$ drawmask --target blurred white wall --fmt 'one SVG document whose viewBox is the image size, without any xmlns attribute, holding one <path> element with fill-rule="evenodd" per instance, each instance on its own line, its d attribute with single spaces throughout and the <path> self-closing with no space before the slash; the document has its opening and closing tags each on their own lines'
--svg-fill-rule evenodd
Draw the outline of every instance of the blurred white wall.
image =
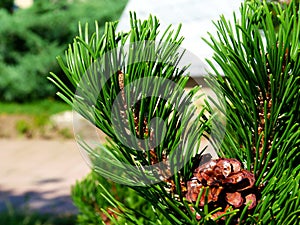
<svg viewBox="0 0 300 225">
<path fill-rule="evenodd" d="M 207 32 L 211 32 L 214 36 L 217 33 L 212 21 L 217 21 L 222 13 L 227 18 L 231 20 L 233 19 L 233 11 L 237 12 L 243 0 L 162 0 L 129 0 L 129 1 L 120 19 L 120 22 L 118 26 L 118 30 L 127 31 L 129 28 L 129 11 L 134 11 L 137 13 L 137 17 L 141 19 L 147 19 L 150 14 L 157 16 L 161 24 L 160 30 L 164 30 L 169 24 L 173 24 L 174 29 L 179 25 L 177 24 L 182 23 L 181 35 L 185 37 L 185 39 L 182 46 L 195 55 L 201 60 L 195 64 L 194 59 L 190 59 L 194 65 L 195 71 L 191 70 L 192 76 L 201 76 L 207 73 L 208 65 L 205 61 L 205 58 L 211 58 L 213 52 L 209 46 L 200 37 L 208 37 Z"/>
<path fill-rule="evenodd" d="M 19 7 L 20 8 L 26 8 L 30 7 L 33 3 L 33 0 L 15 0 L 15 5 Z"/>
</svg>

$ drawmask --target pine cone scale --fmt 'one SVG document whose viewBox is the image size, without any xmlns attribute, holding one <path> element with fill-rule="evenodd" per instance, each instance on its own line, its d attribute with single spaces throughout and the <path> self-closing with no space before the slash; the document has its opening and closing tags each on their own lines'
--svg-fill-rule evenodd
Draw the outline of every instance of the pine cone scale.
<svg viewBox="0 0 300 225">
<path fill-rule="evenodd" d="M 213 207 L 213 208 L 222 207 L 222 210 L 212 215 L 212 218 L 216 218 L 225 213 L 231 206 L 235 209 L 243 207 L 249 203 L 250 203 L 248 210 L 256 207 L 256 193 L 254 185 L 255 183 L 255 176 L 250 172 L 241 168 L 241 163 L 235 159 L 229 159 L 221 158 L 219 159 L 212 160 L 196 168 L 193 174 L 194 175 L 191 180 L 187 182 L 187 186 L 186 199 L 189 201 L 195 203 L 200 197 L 199 207 L 203 207 L 206 203 Z M 206 196 L 206 190 L 208 187 L 208 192 Z M 201 197 L 198 196 L 201 192 Z"/>
</svg>

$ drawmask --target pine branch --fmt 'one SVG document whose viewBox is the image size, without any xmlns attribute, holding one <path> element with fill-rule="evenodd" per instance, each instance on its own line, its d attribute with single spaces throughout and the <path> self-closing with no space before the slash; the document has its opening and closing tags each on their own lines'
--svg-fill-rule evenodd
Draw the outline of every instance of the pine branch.
<svg viewBox="0 0 300 225">
<path fill-rule="evenodd" d="M 143 21 L 138 20 L 135 14 L 131 14 L 130 31 L 123 33 L 116 33 L 116 23 L 107 23 L 104 32 L 101 34 L 96 23 L 96 32 L 90 36 L 87 25 L 84 30 L 80 27 L 79 35 L 66 53 L 66 63 L 59 59 L 60 65 L 73 87 L 68 87 L 54 73 L 50 79 L 61 89 L 60 96 L 78 112 L 106 134 L 107 142 L 96 148 L 91 146 L 83 140 L 79 143 L 87 151 L 96 171 L 111 180 L 128 185 L 149 202 L 172 224 L 276 224 L 284 222 L 291 224 L 296 221 L 299 210 L 299 163 L 300 129 L 299 125 L 300 93 L 300 61 L 299 57 L 300 11 L 293 1 L 284 10 L 278 5 L 272 5 L 272 9 L 264 2 L 257 0 L 243 3 L 240 10 L 241 16 L 239 20 L 235 14 L 233 25 L 223 17 L 215 24 L 218 31 L 217 37 L 210 36 L 210 41 L 205 41 L 215 50 L 214 59 L 220 66 L 222 73 L 209 62 L 216 74 L 207 80 L 218 97 L 224 98 L 224 102 L 218 105 L 206 105 L 199 113 L 193 105 L 193 101 L 197 96 L 197 88 L 188 93 L 184 91 L 187 80 L 187 67 L 177 68 L 185 52 L 179 49 L 183 39 L 179 37 L 179 29 L 173 32 L 170 27 L 158 37 L 159 23 L 155 16 Z M 201 150 L 201 137 L 205 135 L 213 140 L 222 136 L 208 136 L 212 132 L 211 122 L 215 115 L 207 116 L 206 110 L 210 111 L 214 106 L 226 115 L 226 130 L 219 156 L 230 159 L 207 160 L 206 164 L 200 164 L 204 157 Z M 134 217 L 138 213 L 116 200 L 103 186 L 103 196 L 111 203 L 114 214 L 138 224 Z M 224 120 L 217 124 L 217 133 L 221 135 Z M 102 209 L 112 221 L 118 222 L 109 212 Z M 274 24 L 273 12 L 277 14 L 278 24 Z"/>
<path fill-rule="evenodd" d="M 147 200 L 173 224 L 195 224 L 196 218 L 187 216 L 186 212 L 191 208 L 183 203 L 186 191 L 186 181 L 192 176 L 193 168 L 199 161 L 192 160 L 194 156 L 201 153 L 200 146 L 201 137 L 209 125 L 211 119 L 201 120 L 206 110 L 205 108 L 196 114 L 196 108 L 193 104 L 199 88 L 194 89 L 188 93 L 184 90 L 188 79 L 187 66 L 183 67 L 178 66 L 185 53 L 179 48 L 183 38 L 179 38 L 179 29 L 174 31 L 169 27 L 158 39 L 158 20 L 150 15 L 149 20 L 139 21 L 133 13 L 131 19 L 131 29 L 126 33 L 116 33 L 116 23 L 107 23 L 104 32 L 100 35 L 96 25 L 96 32 L 90 36 L 87 24 L 83 31 L 80 27 L 79 34 L 66 53 L 66 63 L 59 59 L 60 64 L 73 87 L 66 87 L 59 77 L 53 74 L 51 79 L 62 91 L 59 95 L 72 106 L 74 110 L 91 122 L 107 136 L 107 142 L 96 148 L 83 140 L 79 142 L 83 149 L 87 152 L 96 172 L 107 178 L 119 183 L 129 185 Z M 133 218 L 129 216 L 131 211 L 113 199 L 106 190 L 104 196 L 111 201 L 113 210 L 116 208 L 123 213 L 113 212 L 119 216 L 125 215 L 127 219 L 133 222 Z M 107 212 L 108 218 L 111 213 Z"/>
<path fill-rule="evenodd" d="M 280 195 L 284 193 L 285 202 L 294 202 L 293 197 L 286 195 L 287 191 L 282 186 L 276 189 L 271 182 L 275 179 L 278 184 L 286 183 L 288 179 L 292 179 L 291 186 L 296 188 L 295 178 L 291 178 L 287 170 L 298 171 L 296 167 L 299 160 L 299 112 L 300 108 L 299 101 L 300 74 L 299 67 L 299 46 L 300 17 L 299 6 L 293 1 L 283 9 L 279 4 L 273 4 L 270 8 L 265 1 L 247 1 L 241 8 L 241 18 L 238 20 L 236 15 L 233 25 L 223 17 L 215 24 L 218 31 L 218 37 L 210 36 L 211 41 L 206 41 L 215 51 L 214 59 L 223 72 L 218 71 L 211 62 L 210 63 L 217 75 L 209 77 L 208 81 L 212 88 L 216 91 L 218 96 L 223 96 L 226 103 L 222 111 L 226 114 L 227 122 L 226 132 L 220 154 L 225 157 L 236 158 L 243 162 L 245 166 L 255 174 L 257 186 L 263 200 L 259 204 L 253 216 L 246 219 L 250 224 L 252 219 L 258 223 L 281 224 L 284 219 L 283 214 L 276 212 L 284 207 L 284 203 L 273 199 L 271 195 Z M 287 211 L 288 215 L 296 221 L 293 211 Z M 273 188 L 277 190 L 271 194 L 267 194 Z M 275 24 L 274 20 L 274 12 L 278 19 Z M 296 212 L 299 204 L 292 207 Z"/>
</svg>

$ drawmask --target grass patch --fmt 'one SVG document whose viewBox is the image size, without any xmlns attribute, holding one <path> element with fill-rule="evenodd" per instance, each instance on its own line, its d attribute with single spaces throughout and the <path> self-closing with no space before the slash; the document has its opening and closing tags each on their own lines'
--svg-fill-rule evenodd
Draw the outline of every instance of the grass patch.
<svg viewBox="0 0 300 225">
<path fill-rule="evenodd" d="M 25 135 L 26 133 L 30 132 L 31 128 L 31 126 L 27 121 L 23 120 L 20 120 L 16 122 L 16 128 L 19 134 Z"/>
<path fill-rule="evenodd" d="M 47 100 L 36 101 L 36 102 L 25 103 L 19 104 L 21 103 L 6 103 L 0 102 L 0 114 L 19 114 L 37 116 L 39 115 L 50 116 L 54 114 L 72 109 L 71 106 L 67 105 L 67 104 L 62 102 L 49 99 L 45 99 Z"/>
<path fill-rule="evenodd" d="M 38 101 L 25 103 L 6 103 L 0 102 L 0 137 L 15 137 L 20 136 L 22 137 L 33 138 L 37 137 L 42 138 L 55 138 L 60 137 L 65 138 L 69 138 L 73 137 L 72 131 L 68 130 L 70 128 L 58 127 L 50 119 L 52 115 L 66 111 L 72 110 L 72 107 L 65 103 L 60 101 L 56 101 L 51 99 L 46 99 Z"/>
<path fill-rule="evenodd" d="M 30 213 L 22 212 L 16 212 L 12 210 L 8 210 L 10 211 L 6 211 L 0 212 L 0 224 L 7 225 L 75 225 L 76 223 L 76 215 L 59 216 L 47 214 Z"/>
</svg>

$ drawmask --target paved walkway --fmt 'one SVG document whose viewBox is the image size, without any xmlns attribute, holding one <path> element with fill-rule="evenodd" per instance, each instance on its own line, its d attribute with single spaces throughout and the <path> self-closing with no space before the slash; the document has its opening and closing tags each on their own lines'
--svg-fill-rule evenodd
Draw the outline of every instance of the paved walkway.
<svg viewBox="0 0 300 225">
<path fill-rule="evenodd" d="M 75 140 L 24 140 L 0 139 L 0 210 L 5 210 L 7 201 L 15 208 L 20 207 L 24 207 L 30 210 L 36 210 L 40 212 L 63 213 L 75 213 L 76 209 L 73 205 L 70 196 L 70 188 L 76 181 L 81 179 L 89 172 L 89 168 L 81 156 L 76 144 Z"/>
</svg>

